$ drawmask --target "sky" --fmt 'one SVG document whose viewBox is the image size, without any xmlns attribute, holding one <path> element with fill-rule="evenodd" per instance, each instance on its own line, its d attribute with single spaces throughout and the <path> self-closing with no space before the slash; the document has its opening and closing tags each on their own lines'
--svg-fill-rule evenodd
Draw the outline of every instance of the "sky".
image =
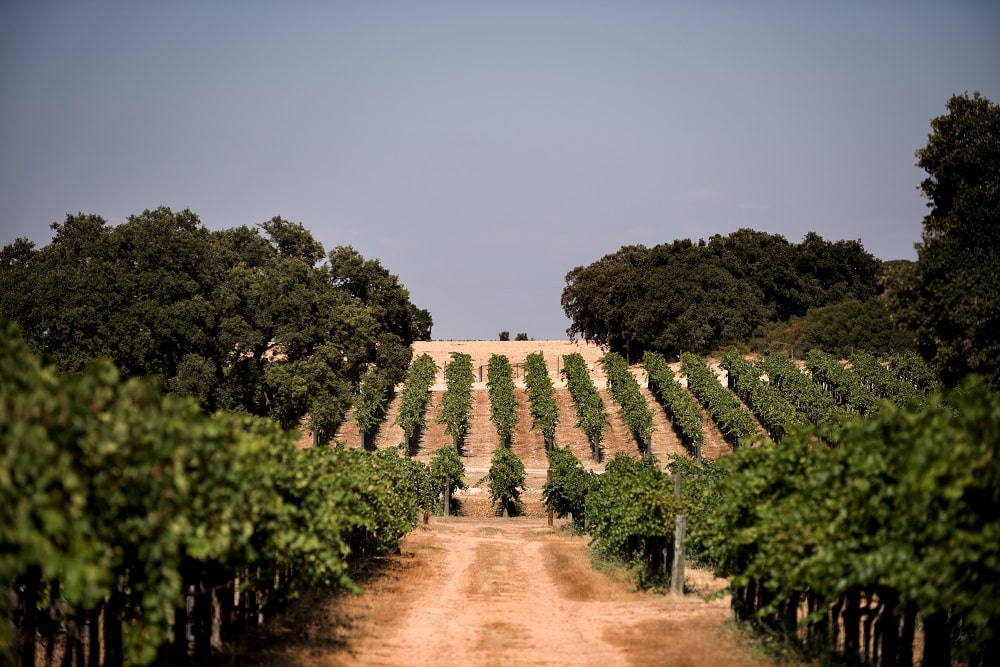
<svg viewBox="0 0 1000 667">
<path fill-rule="evenodd" d="M 881 259 L 915 259 L 926 208 L 914 155 L 952 95 L 976 91 L 1000 103 L 1000 2 L 785 1 L 725 2 L 462 1 L 110 2 L 0 0 L 0 246 L 24 236 L 42 247 L 52 239 L 50 224 L 78 212 L 99 214 L 112 225 L 156 206 L 193 210 L 209 230 L 255 225 L 277 216 L 304 225 L 327 250 L 349 245 L 398 276 L 416 305 L 432 312 L 435 340 L 495 339 L 501 330 L 541 339 L 565 339 L 569 323 L 559 303 L 567 272 L 628 245 L 703 239 L 748 227 L 798 241 L 811 230 L 829 240 L 856 239 Z"/>
</svg>

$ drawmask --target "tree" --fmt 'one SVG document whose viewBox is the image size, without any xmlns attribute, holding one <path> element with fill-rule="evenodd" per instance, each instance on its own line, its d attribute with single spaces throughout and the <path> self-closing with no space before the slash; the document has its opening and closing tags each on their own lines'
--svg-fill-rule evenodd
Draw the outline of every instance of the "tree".
<svg viewBox="0 0 1000 667">
<path fill-rule="evenodd" d="M 498 340 L 501 341 L 505 342 L 510 340 L 510 332 L 508 331 L 501 331 L 498 336 Z"/>
<path fill-rule="evenodd" d="M 806 314 L 808 308 L 824 306 L 849 298 L 868 300 L 878 293 L 881 261 L 866 252 L 859 241 L 828 242 L 811 232 L 799 244 L 789 243 L 782 236 L 742 229 L 727 236 L 712 236 L 707 244 L 681 240 L 654 246 L 626 246 L 588 266 L 575 268 L 567 274 L 561 305 L 572 323 L 567 332 L 571 337 L 580 336 L 621 354 L 630 362 L 637 361 L 647 349 L 675 358 L 683 351 L 705 354 L 732 343 L 745 341 L 764 324 Z"/>
<path fill-rule="evenodd" d="M 528 341 L 530 340 L 527 333 L 521 332 L 522 333 L 517 333 L 515 336 L 515 341 Z"/>
<path fill-rule="evenodd" d="M 52 225 L 53 241 L 39 250 L 23 238 L 0 250 L 0 315 L 18 321 L 32 350 L 52 358 L 61 370 L 79 372 L 96 357 L 110 358 L 126 377 L 156 375 L 170 393 L 193 396 L 204 411 L 233 410 L 276 419 L 284 428 L 297 427 L 308 414 L 310 428 L 321 440 L 341 422 L 361 378 L 371 364 L 382 367 L 393 384 L 403 377 L 410 360 L 410 342 L 430 334 L 431 316 L 410 303 L 408 291 L 375 260 L 366 260 L 350 248 L 339 248 L 326 257 L 322 245 L 301 225 L 275 217 L 256 228 L 242 227 L 214 232 L 205 228 L 196 214 L 162 207 L 131 216 L 115 228 L 98 216 L 78 214 Z"/>
<path fill-rule="evenodd" d="M 889 305 L 895 319 L 914 334 L 921 354 L 939 368 L 945 384 L 952 385 L 969 372 L 981 373 L 993 386 L 1000 386 L 1000 107 L 978 93 L 953 96 L 947 103 L 948 113 L 933 119 L 927 145 L 916 152 L 918 166 L 929 174 L 919 186 L 929 205 L 921 241 L 917 246 L 918 262 L 908 267 L 900 267 L 889 284 Z"/>
</svg>

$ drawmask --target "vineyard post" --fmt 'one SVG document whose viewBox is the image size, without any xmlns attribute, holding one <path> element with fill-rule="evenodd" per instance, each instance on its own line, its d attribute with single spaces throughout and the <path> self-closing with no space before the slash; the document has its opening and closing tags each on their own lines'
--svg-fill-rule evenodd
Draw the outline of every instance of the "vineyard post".
<svg viewBox="0 0 1000 667">
<path fill-rule="evenodd" d="M 684 567 L 685 557 L 683 544 L 685 539 L 686 527 L 686 515 L 678 513 L 675 517 L 674 559 L 671 576 L 671 592 L 683 595 L 684 589 Z M 674 474 L 674 493 L 679 506 L 681 498 L 681 478 L 679 474 Z"/>
<path fill-rule="evenodd" d="M 547 508 L 547 519 L 548 527 L 552 528 L 553 524 L 553 509 L 551 505 Z M 551 483 L 552 479 L 552 470 L 550 467 L 547 471 L 547 482 Z"/>
</svg>

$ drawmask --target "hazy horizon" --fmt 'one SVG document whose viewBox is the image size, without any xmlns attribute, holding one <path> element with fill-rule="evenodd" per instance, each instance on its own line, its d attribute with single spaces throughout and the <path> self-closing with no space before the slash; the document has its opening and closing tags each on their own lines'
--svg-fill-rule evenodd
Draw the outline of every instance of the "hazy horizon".
<svg viewBox="0 0 1000 667">
<path fill-rule="evenodd" d="M 99 214 L 113 224 L 159 205 L 195 211 L 210 230 L 258 224 L 277 215 L 303 225 L 328 249 L 347 244 L 399 276 L 416 305 L 432 312 L 436 340 L 493 340 L 503 330 L 541 340 L 563 340 L 569 323 L 558 304 L 566 272 L 629 245 L 704 239 L 748 227 L 798 241 L 811 230 L 829 240 L 856 239 L 880 259 L 914 259 L 926 210 L 914 157 L 950 96 L 975 91 L 1000 102 L 1000 6 L 983 2 L 799 3 L 775 0 L 757 3 L 445 2 L 133 3 L 7 2 L 0 5 L 0 171 L 0 246 L 24 236 L 43 246 L 52 238 L 48 225 L 76 212 Z"/>
</svg>

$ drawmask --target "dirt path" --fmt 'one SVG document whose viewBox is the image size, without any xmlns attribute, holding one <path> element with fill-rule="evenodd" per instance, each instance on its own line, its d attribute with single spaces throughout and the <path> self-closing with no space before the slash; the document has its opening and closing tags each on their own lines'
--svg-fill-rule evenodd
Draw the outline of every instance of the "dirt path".
<svg viewBox="0 0 1000 667">
<path fill-rule="evenodd" d="M 353 665 L 399 665 L 416 666 L 448 664 L 468 666 L 517 665 L 532 666 L 565 665 L 734 665 L 767 664 L 731 631 L 723 631 L 728 614 L 727 599 L 705 602 L 697 592 L 682 597 L 636 593 L 628 582 L 618 581 L 593 569 L 586 549 L 587 539 L 549 528 L 544 518 L 497 519 L 438 518 L 415 530 L 404 542 L 401 556 L 388 560 L 380 573 L 365 582 L 366 593 L 358 597 L 338 595 L 301 608 L 253 649 L 253 660 L 238 660 L 238 664 L 279 664 L 285 667 Z M 694 571 L 692 585 L 705 594 L 714 584 L 706 574 Z"/>
</svg>

